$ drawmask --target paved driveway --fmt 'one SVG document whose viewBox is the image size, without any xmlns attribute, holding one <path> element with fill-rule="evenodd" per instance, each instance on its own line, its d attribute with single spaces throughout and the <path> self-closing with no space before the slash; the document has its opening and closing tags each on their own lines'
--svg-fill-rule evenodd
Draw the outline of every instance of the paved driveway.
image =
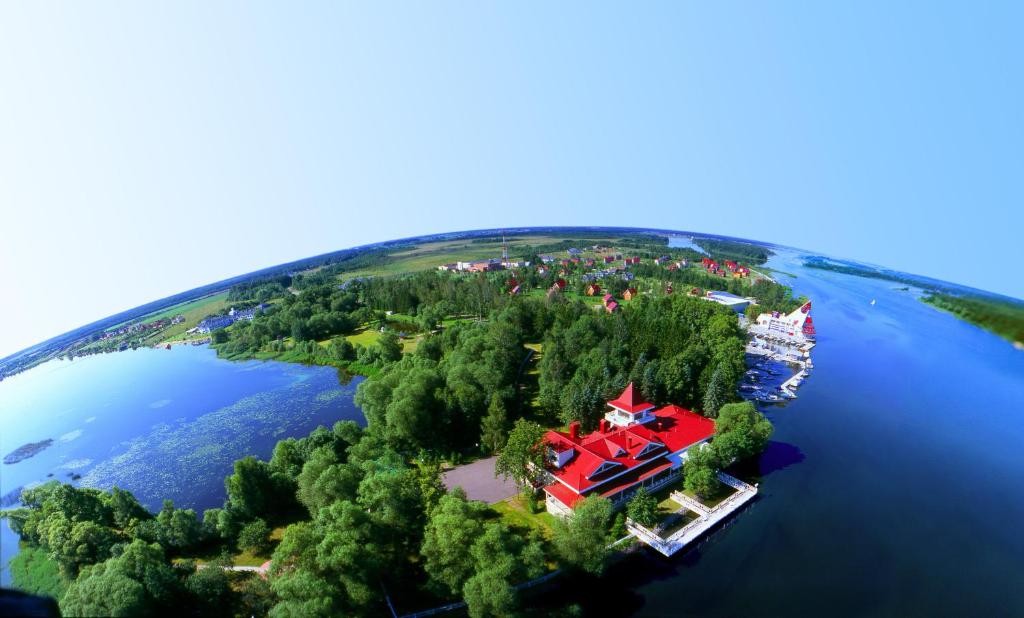
<svg viewBox="0 0 1024 618">
<path fill-rule="evenodd" d="M 494 467 L 497 457 L 492 457 L 457 467 L 444 474 L 444 484 L 449 489 L 460 486 L 464 489 L 469 499 L 482 501 L 489 504 L 501 501 L 512 496 L 517 493 L 517 487 L 511 479 L 495 478 Z"/>
</svg>

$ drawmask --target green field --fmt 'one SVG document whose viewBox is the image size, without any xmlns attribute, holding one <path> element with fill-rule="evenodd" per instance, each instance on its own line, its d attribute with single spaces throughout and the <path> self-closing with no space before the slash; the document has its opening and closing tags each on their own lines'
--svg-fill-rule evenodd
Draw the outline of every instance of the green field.
<svg viewBox="0 0 1024 618">
<path fill-rule="evenodd" d="M 490 242 L 473 242 L 469 239 L 430 242 L 388 255 L 385 264 L 378 266 L 345 272 L 340 278 L 345 279 L 368 276 L 378 276 L 435 269 L 442 264 L 501 257 L 501 240 Z M 510 259 L 522 258 L 525 250 L 532 250 L 556 243 L 570 241 L 578 244 L 580 248 L 622 240 L 619 235 L 595 233 L 586 237 L 543 235 L 509 237 L 507 241 Z M 601 257 L 596 253 L 586 249 L 581 257 Z M 631 248 L 617 241 L 616 246 L 619 251 Z M 560 253 L 564 255 L 564 251 L 549 251 L 553 254 Z"/>
<path fill-rule="evenodd" d="M 144 340 L 144 345 L 151 345 L 169 341 L 180 340 L 186 331 L 196 326 L 202 319 L 229 307 L 231 303 L 227 299 L 228 292 L 224 292 L 185 304 L 160 313 L 158 317 L 172 317 L 179 314 L 184 316 L 184 322 L 172 325 L 158 333 L 152 335 Z"/>
</svg>

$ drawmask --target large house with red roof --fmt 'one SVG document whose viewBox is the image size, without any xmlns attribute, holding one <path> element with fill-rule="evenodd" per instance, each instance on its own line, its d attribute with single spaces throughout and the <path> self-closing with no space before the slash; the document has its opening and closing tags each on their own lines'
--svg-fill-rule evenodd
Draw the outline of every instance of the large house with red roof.
<svg viewBox="0 0 1024 618">
<path fill-rule="evenodd" d="M 641 486 L 653 491 L 678 478 L 688 450 L 709 440 L 715 433 L 714 421 L 674 405 L 655 409 L 654 405 L 643 401 L 631 382 L 618 398 L 607 403 L 610 407 L 597 431 L 580 436 L 578 421 L 570 424 L 568 432 L 548 431 L 544 438 L 548 456 L 548 483 L 544 488 L 547 510 L 554 515 L 568 515 L 576 503 L 585 497 L 597 495 L 610 499 L 615 506 L 623 506 Z"/>
</svg>

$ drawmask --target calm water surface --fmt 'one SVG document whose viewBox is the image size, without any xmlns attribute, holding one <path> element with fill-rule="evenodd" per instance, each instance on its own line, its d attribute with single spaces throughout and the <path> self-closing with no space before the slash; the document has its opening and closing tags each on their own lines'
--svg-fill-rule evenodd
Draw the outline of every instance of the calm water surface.
<svg viewBox="0 0 1024 618">
<path fill-rule="evenodd" d="M 81 474 L 80 485 L 106 489 L 114 485 L 131 490 L 150 510 L 159 509 L 163 499 L 173 499 L 176 505 L 199 510 L 220 505 L 225 496 L 223 481 L 236 459 L 249 455 L 268 459 L 277 441 L 287 436 L 303 436 L 318 425 L 343 420 L 365 421 L 351 400 L 360 377 L 342 385 L 334 368 L 257 361 L 231 362 L 221 360 L 208 348 L 187 346 L 167 350 L 147 349 L 51 362 L 0 383 L 0 451 L 5 455 L 26 443 L 53 438 L 55 444 L 31 458 L 15 464 L 0 464 L 0 495 L 7 496 L 7 502 L 23 488 L 51 479 L 71 481 L 71 474 Z M 2 531 L 3 584 L 10 584 L 6 565 L 17 550 L 17 538 L 4 521 Z"/>
<path fill-rule="evenodd" d="M 813 354 L 815 371 L 799 390 L 799 399 L 782 408 L 766 408 L 777 430 L 760 463 L 762 496 L 737 518 L 688 555 L 669 559 L 646 553 L 618 564 L 602 581 L 563 586 L 602 593 L 577 595 L 588 615 L 691 616 L 1024 616 L 1024 354 L 999 338 L 920 303 L 915 292 L 897 291 L 897 284 L 803 268 L 796 252 L 781 252 L 768 265 L 798 276 L 780 278 L 811 299 L 819 343 Z"/>
</svg>

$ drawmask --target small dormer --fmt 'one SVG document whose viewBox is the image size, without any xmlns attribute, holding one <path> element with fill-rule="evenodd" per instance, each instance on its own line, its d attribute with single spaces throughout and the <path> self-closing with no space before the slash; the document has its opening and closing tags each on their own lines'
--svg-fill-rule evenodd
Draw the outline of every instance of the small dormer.
<svg viewBox="0 0 1024 618">
<path fill-rule="evenodd" d="M 560 469 L 570 461 L 575 453 L 575 449 L 571 446 L 559 444 L 561 445 L 549 445 L 548 450 L 548 461 L 556 468 Z"/>
<path fill-rule="evenodd" d="M 610 470 L 617 467 L 621 466 L 621 464 L 614 462 L 604 461 L 592 472 L 588 476 L 587 474 L 587 479 L 590 480 L 606 471 Z"/>
<path fill-rule="evenodd" d="M 661 449 L 664 445 L 660 443 L 652 441 L 647 444 L 641 451 L 634 455 L 634 459 L 638 460 L 643 458 L 656 452 Z"/>
</svg>

